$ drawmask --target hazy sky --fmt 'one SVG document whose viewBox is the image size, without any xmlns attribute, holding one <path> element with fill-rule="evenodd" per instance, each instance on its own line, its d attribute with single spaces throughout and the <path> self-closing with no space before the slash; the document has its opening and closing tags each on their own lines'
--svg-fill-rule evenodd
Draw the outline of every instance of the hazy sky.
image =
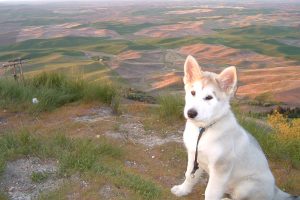
<svg viewBox="0 0 300 200">
<path fill-rule="evenodd" d="M 60 2 L 73 1 L 71 2 L 78 1 L 85 2 L 86 0 L 4 0 L 0 0 L 0 2 Z M 127 0 L 88 0 L 86 1 L 129 1 Z M 132 0 L 128 0 L 130 1 L 132 1 Z M 137 1 L 139 0 L 135 0 Z"/>
</svg>

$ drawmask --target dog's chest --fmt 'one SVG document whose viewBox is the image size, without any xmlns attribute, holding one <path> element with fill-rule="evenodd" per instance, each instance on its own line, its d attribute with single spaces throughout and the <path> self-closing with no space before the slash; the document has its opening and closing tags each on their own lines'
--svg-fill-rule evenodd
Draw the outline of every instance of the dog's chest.
<svg viewBox="0 0 300 200">
<path fill-rule="evenodd" d="M 214 153 L 215 150 L 219 148 L 216 148 L 217 144 L 215 143 L 214 138 L 209 136 L 209 134 L 214 134 L 211 132 L 208 131 L 204 132 L 199 141 L 198 148 L 197 147 L 198 153 L 198 161 L 200 165 L 203 169 L 206 169 L 209 161 L 209 159 L 212 155 L 216 155 Z M 186 147 L 189 154 L 194 155 L 195 155 L 198 137 L 199 135 L 199 131 L 197 132 L 185 132 L 184 137 L 184 142 Z"/>
</svg>

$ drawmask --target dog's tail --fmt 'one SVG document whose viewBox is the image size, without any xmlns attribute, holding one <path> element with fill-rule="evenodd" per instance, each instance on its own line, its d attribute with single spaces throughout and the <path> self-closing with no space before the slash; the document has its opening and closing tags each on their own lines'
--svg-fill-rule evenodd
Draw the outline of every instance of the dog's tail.
<svg viewBox="0 0 300 200">
<path fill-rule="evenodd" d="M 275 195 L 274 200 L 300 200 L 300 196 L 294 196 L 285 192 L 284 192 L 278 188 L 276 186 L 275 191 Z"/>
</svg>

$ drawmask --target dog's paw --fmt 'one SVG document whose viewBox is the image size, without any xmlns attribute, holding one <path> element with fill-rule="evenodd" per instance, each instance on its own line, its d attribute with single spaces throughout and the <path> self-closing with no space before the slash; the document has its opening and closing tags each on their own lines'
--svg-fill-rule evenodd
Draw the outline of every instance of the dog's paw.
<svg viewBox="0 0 300 200">
<path fill-rule="evenodd" d="M 171 190 L 171 192 L 175 195 L 179 197 L 187 195 L 192 191 L 190 190 L 189 190 L 182 185 L 175 185 L 177 186 L 173 186 Z"/>
</svg>

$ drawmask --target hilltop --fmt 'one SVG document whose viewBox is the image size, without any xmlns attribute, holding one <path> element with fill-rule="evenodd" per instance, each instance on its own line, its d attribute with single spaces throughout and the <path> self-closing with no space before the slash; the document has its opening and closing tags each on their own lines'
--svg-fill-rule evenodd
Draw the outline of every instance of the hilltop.
<svg viewBox="0 0 300 200">
<path fill-rule="evenodd" d="M 113 3 L 103 2 L 33 4 L 0 4 L 0 65 L 20 57 L 25 59 L 23 65 L 25 81 L 19 77 L 17 81 L 12 78 L 13 68 L 0 68 L 0 171 L 2 176 L 0 180 L 0 199 L 33 197 L 43 199 L 176 199 L 170 192 L 170 187 L 181 182 L 186 165 L 186 153 L 181 139 L 185 121 L 182 116 L 184 91 L 182 80 L 184 62 L 188 54 L 196 57 L 203 70 L 219 72 L 227 66 L 236 65 L 239 75 L 239 87 L 231 106 L 242 126 L 256 138 L 265 152 L 279 187 L 295 195 L 300 191 L 299 150 L 300 46 L 299 17 L 300 5 L 296 2 L 291 4 L 258 2 L 246 3 L 236 2 L 220 3 L 216 1 L 203 3 L 188 1 L 167 1 L 151 3 L 122 2 Z M 181 199 L 199 199 L 199 195 L 204 193 L 207 176 L 191 195 Z"/>
</svg>

